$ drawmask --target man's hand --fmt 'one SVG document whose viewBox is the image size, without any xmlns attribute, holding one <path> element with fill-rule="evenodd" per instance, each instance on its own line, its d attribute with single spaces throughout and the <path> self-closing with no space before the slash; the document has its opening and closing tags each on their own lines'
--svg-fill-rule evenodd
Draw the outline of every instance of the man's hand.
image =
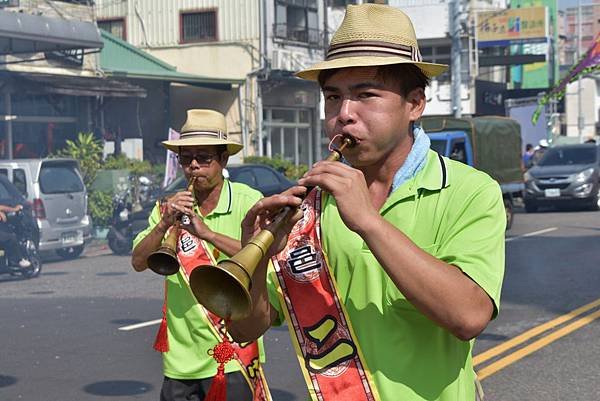
<svg viewBox="0 0 600 401">
<path fill-rule="evenodd" d="M 193 194 L 189 191 L 181 191 L 170 197 L 165 200 L 166 205 L 161 216 L 161 220 L 166 227 L 171 227 L 182 214 L 186 214 L 189 216 L 193 216 L 194 214 L 193 210 L 194 200 Z"/>
<path fill-rule="evenodd" d="M 0 221 L 5 222 L 7 221 L 7 218 L 5 213 L 1 211 L 0 212 Z"/>
<path fill-rule="evenodd" d="M 353 231 L 358 232 L 368 224 L 378 220 L 380 216 L 378 212 L 373 205 L 371 199 L 364 175 L 361 171 L 339 162 L 324 161 L 320 161 L 299 180 L 297 184 L 307 186 L 318 186 L 329 193 L 335 198 L 340 215 L 347 227 Z"/>
<path fill-rule="evenodd" d="M 302 218 L 302 212 L 298 207 L 302 202 L 302 196 L 306 192 L 306 188 L 301 186 L 294 186 L 281 194 L 262 199 L 251 208 L 242 222 L 242 246 L 245 246 L 251 238 L 263 229 L 267 228 L 274 229 L 270 226 L 284 207 L 289 206 L 295 209 L 291 217 L 284 223 L 280 224 L 279 229 L 274 232 L 275 239 L 267 254 L 269 257 L 281 251 L 286 245 L 288 235 L 295 223 Z"/>
<path fill-rule="evenodd" d="M 200 239 L 213 243 L 212 237 L 214 233 L 204 222 L 199 216 L 192 212 L 189 216 L 191 217 L 191 223 L 180 226 L 184 229 L 193 235 Z"/>
</svg>

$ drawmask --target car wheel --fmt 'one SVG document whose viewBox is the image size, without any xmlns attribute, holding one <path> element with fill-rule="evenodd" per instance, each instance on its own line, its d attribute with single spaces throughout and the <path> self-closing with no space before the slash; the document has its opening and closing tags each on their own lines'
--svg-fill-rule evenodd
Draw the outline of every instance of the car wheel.
<svg viewBox="0 0 600 401">
<path fill-rule="evenodd" d="M 591 210 L 596 211 L 600 210 L 600 189 L 599 187 L 597 194 L 593 197 L 591 206 Z"/>
<path fill-rule="evenodd" d="M 525 207 L 525 209 L 527 213 L 533 213 L 537 211 L 538 210 L 538 206 L 531 202 L 524 201 Z"/>
<path fill-rule="evenodd" d="M 34 278 L 40 275 L 42 267 L 42 265 L 39 257 L 36 253 L 36 255 L 29 258 L 30 262 L 31 262 L 31 266 L 27 268 L 21 270 L 21 274 L 26 278 Z"/>
<path fill-rule="evenodd" d="M 70 260 L 79 257 L 82 253 L 84 249 L 84 245 L 79 245 L 81 246 L 77 246 L 66 248 L 64 248 L 56 250 L 56 253 L 61 257 L 66 260 Z"/>
<path fill-rule="evenodd" d="M 131 252 L 132 248 L 132 244 L 126 242 L 113 237 L 111 237 L 108 241 L 108 245 L 111 250 L 112 250 L 114 254 L 119 255 L 127 255 Z"/>
</svg>

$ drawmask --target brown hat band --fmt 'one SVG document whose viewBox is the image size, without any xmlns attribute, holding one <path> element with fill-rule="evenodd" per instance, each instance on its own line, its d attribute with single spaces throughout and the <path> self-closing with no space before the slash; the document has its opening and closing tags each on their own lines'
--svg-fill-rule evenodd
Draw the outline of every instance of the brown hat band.
<svg viewBox="0 0 600 401">
<path fill-rule="evenodd" d="M 227 140 L 227 133 L 222 131 L 194 131 L 192 132 L 187 132 L 183 133 L 180 135 L 180 139 L 199 137 L 212 137 L 220 139 Z"/>
<path fill-rule="evenodd" d="M 419 49 L 413 46 L 395 45 L 387 42 L 369 41 L 354 41 L 330 46 L 327 55 L 326 60 L 330 60 L 349 57 L 374 56 L 390 56 L 403 57 L 415 62 L 421 62 L 422 58 Z"/>
</svg>

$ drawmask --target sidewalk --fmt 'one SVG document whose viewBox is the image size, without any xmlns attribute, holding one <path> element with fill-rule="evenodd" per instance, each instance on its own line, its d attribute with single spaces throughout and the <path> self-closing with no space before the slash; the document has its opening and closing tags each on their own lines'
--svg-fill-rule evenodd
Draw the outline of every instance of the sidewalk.
<svg viewBox="0 0 600 401">
<path fill-rule="evenodd" d="M 84 248 L 83 256 L 88 257 L 93 257 L 112 254 L 113 253 L 108 246 L 107 239 L 94 239 Z"/>
</svg>

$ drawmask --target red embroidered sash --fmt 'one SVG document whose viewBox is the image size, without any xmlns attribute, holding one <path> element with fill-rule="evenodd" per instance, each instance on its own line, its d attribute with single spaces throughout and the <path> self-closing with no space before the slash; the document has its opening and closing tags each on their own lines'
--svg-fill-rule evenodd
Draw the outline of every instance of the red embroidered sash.
<svg viewBox="0 0 600 401">
<path fill-rule="evenodd" d="M 273 258 L 276 274 L 282 290 L 282 304 L 289 326 L 290 333 L 296 349 L 301 367 L 312 399 L 322 401 L 336 400 L 375 401 L 379 399 L 344 307 L 339 298 L 334 279 L 330 271 L 320 243 L 320 227 L 321 191 L 313 190 L 301 205 L 305 216 L 296 225 L 290 235 L 285 249 Z"/>
<path fill-rule="evenodd" d="M 240 365 L 242 369 L 240 371 L 246 379 L 253 392 L 253 401 L 271 401 L 271 397 L 259 359 L 258 341 L 241 344 L 235 343 L 230 337 L 229 339 L 235 350 L 235 357 L 233 360 Z M 178 274 L 182 276 L 189 289 L 191 297 L 195 297 L 189 287 L 189 278 L 192 271 L 196 266 L 209 264 L 216 265 L 215 258 L 211 255 L 207 244 L 196 237 L 190 234 L 185 230 L 181 230 L 178 243 L 178 257 L 181 267 Z M 219 342 L 223 341 L 226 334 L 223 320 L 210 312 L 199 304 L 196 305 L 215 336 Z"/>
</svg>

